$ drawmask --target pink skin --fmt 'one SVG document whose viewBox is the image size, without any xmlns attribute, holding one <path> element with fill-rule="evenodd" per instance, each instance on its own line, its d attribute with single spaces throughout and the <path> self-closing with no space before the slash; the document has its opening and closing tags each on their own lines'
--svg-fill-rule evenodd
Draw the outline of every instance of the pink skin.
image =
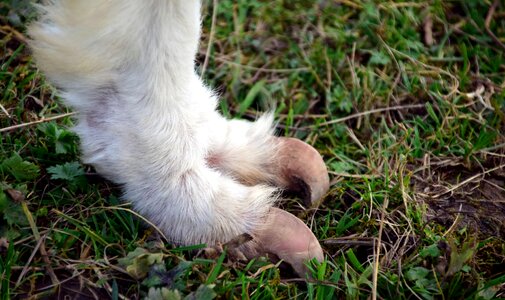
<svg viewBox="0 0 505 300">
<path fill-rule="evenodd" d="M 286 211 L 276 208 L 272 208 L 262 227 L 253 234 L 253 240 L 241 246 L 242 253 L 249 259 L 261 256 L 266 256 L 275 261 L 282 260 L 290 264 L 298 275 L 303 277 L 309 272 L 305 263 L 314 258 L 321 262 L 324 260 L 324 255 L 321 247 L 317 239 L 308 227 L 298 218 Z"/>
<path fill-rule="evenodd" d="M 316 206 L 318 201 L 325 195 L 329 188 L 329 178 L 326 166 L 319 153 L 311 146 L 295 138 L 286 138 L 282 137 L 276 139 L 279 144 L 279 149 L 276 168 L 279 175 L 276 178 L 275 184 L 302 197 L 307 208 Z"/>
<path fill-rule="evenodd" d="M 261 256 L 266 256 L 275 261 L 280 259 L 290 264 L 298 275 L 302 277 L 309 275 L 305 263 L 314 258 L 320 262 L 324 261 L 324 255 L 321 247 L 317 239 L 308 227 L 297 217 L 287 212 L 277 208 L 272 208 L 267 216 L 263 225 L 252 234 L 253 240 L 240 246 L 239 250 L 249 259 Z M 301 196 L 304 200 L 306 207 L 316 206 L 329 189 L 329 178 L 325 164 L 318 152 L 311 146 L 299 140 L 291 138 L 276 138 L 279 148 L 274 169 L 277 174 L 275 181 L 276 185 Z"/>
</svg>

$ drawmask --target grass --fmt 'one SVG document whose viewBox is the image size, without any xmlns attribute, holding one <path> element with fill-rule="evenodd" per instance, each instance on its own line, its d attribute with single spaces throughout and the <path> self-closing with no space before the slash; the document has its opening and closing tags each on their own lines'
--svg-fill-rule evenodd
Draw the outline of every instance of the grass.
<svg viewBox="0 0 505 300">
<path fill-rule="evenodd" d="M 92 168 L 79 163 L 78 138 L 71 132 L 72 120 L 56 93 L 33 64 L 23 34 L 27 22 L 34 17 L 28 1 L 1 0 L 0 5 L 0 186 L 0 275 L 1 298 L 62 298 L 66 293 L 91 298 L 207 299 L 218 298 L 266 299 L 271 298 L 328 299 L 340 298 L 421 299 L 492 299 L 505 297 L 505 55 L 505 6 L 499 1 L 480 0 L 452 1 L 346 1 L 231 1 L 205 2 L 203 40 L 198 60 L 205 68 L 204 79 L 221 94 L 220 110 L 227 116 L 254 119 L 259 112 L 276 106 L 279 135 L 295 136 L 315 146 L 324 157 L 332 178 L 331 190 L 318 210 L 302 211 L 295 198 L 282 203 L 283 207 L 304 219 L 321 241 L 328 261 L 313 267 L 313 280 L 300 279 L 261 259 L 246 264 L 229 261 L 224 253 L 212 259 L 197 255 L 202 246 L 179 248 L 164 243 L 127 205 L 118 201 L 121 190 L 97 176 Z"/>
</svg>

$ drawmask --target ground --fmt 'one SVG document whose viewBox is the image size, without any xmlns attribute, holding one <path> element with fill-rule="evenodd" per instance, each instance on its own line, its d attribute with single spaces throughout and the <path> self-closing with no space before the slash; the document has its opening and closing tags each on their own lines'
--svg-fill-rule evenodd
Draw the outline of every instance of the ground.
<svg viewBox="0 0 505 300">
<path fill-rule="evenodd" d="M 227 117 L 253 119 L 261 112 L 275 107 L 279 135 L 299 137 L 318 149 L 326 161 L 332 180 L 331 189 L 318 209 L 304 211 L 296 198 L 286 200 L 281 206 L 305 220 L 322 243 L 328 261 L 313 267 L 313 278 L 305 280 L 262 259 L 246 264 L 230 261 L 225 252 L 212 259 L 201 254 L 202 245 L 178 249 L 164 242 L 121 200 L 119 188 L 99 177 L 91 167 L 79 163 L 78 139 L 71 131 L 71 111 L 61 103 L 54 88 L 49 85 L 33 63 L 26 44 L 25 25 L 35 16 L 28 0 L 0 0 L 0 214 L 0 261 L 1 299 L 30 297 L 39 298 L 122 298 L 178 299 L 245 298 L 258 299 L 275 298 L 328 299 L 338 298 L 427 299 L 489 299 L 505 297 L 505 55 L 505 5 L 499 0 L 421 1 L 346 0 L 324 1 L 204 1 L 204 26 L 198 71 L 221 95 L 220 109 Z"/>
</svg>

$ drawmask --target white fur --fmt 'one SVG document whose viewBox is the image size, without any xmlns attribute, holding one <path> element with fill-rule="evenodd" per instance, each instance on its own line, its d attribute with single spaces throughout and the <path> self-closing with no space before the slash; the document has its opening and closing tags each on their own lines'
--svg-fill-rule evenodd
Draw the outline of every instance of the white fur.
<svg viewBox="0 0 505 300">
<path fill-rule="evenodd" d="M 158 226 L 173 242 L 185 244 L 225 242 L 241 233 L 253 231 L 262 221 L 275 199 L 275 189 L 260 183 L 272 180 L 267 166 L 276 151 L 272 141 L 272 118 L 268 115 L 253 123 L 244 121 L 228 121 L 216 112 L 216 99 L 211 90 L 205 87 L 195 72 L 194 60 L 200 36 L 200 3 L 196 0 L 54 0 L 51 4 L 41 7 L 41 20 L 31 25 L 29 32 L 35 60 L 48 77 L 61 89 L 63 97 L 78 113 L 78 124 L 75 129 L 81 138 L 83 159 L 108 179 L 123 186 L 126 200 L 131 201 L 135 209 Z"/>
</svg>

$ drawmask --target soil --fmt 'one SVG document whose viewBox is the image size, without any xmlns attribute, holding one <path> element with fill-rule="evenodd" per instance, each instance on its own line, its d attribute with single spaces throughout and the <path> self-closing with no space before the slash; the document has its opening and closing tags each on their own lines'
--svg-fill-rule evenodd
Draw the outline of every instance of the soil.
<svg viewBox="0 0 505 300">
<path fill-rule="evenodd" d="M 427 204 L 427 219 L 438 223 L 451 230 L 466 228 L 472 232 L 478 234 L 481 238 L 492 237 L 505 238 L 505 156 L 496 154 L 487 158 L 482 162 L 476 162 L 469 165 L 462 162 L 447 161 L 430 164 L 428 168 L 418 172 L 413 181 L 417 199 L 423 203 Z"/>
</svg>

